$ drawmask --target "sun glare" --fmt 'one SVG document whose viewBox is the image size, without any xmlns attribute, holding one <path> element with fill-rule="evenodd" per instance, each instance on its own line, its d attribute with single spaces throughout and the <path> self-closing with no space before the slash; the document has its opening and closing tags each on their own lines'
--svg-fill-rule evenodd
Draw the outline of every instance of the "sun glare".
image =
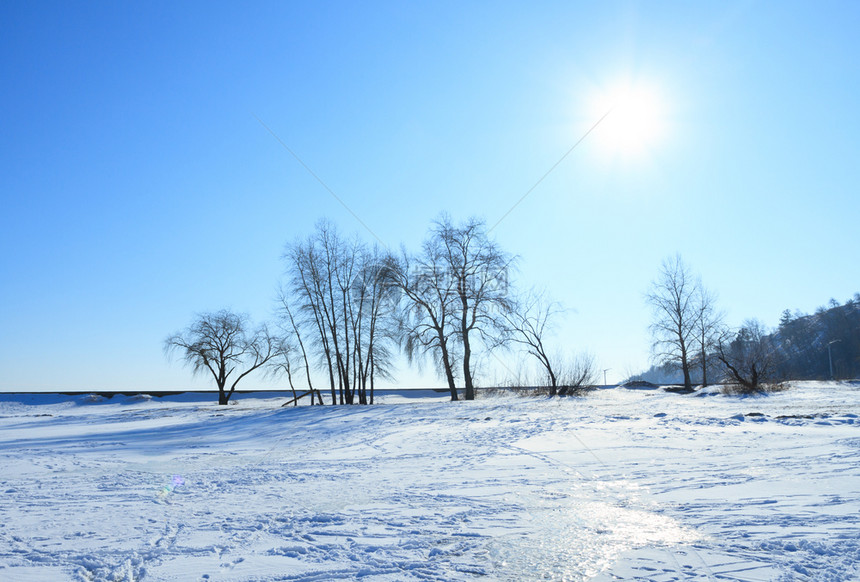
<svg viewBox="0 0 860 582">
<path fill-rule="evenodd" d="M 601 149 L 615 155 L 635 157 L 646 153 L 656 145 L 663 136 L 665 129 L 663 103 L 658 93 L 654 89 L 638 86 L 625 86 L 602 92 L 594 97 L 590 108 L 595 119 L 605 116 L 594 130 L 594 137 Z"/>
</svg>

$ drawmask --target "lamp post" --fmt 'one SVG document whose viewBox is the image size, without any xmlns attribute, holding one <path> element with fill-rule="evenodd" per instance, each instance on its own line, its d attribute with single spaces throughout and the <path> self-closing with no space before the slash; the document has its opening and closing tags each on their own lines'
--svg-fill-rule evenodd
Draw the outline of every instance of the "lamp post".
<svg viewBox="0 0 860 582">
<path fill-rule="evenodd" d="M 834 377 L 832 360 L 831 345 L 835 343 L 841 342 L 841 340 L 833 340 L 828 343 L 828 355 L 829 363 L 830 379 L 834 381 Z"/>
</svg>

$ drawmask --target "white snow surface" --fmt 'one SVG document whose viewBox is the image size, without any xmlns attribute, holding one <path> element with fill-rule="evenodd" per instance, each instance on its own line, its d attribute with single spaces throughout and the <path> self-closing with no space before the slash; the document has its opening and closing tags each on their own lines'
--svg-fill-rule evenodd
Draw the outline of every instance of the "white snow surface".
<svg viewBox="0 0 860 582">
<path fill-rule="evenodd" d="M 287 395 L 239 395 L 234 406 L 217 406 L 211 394 L 167 397 L 0 395 L 0 581 L 74 581 L 575 580 L 834 580 L 860 580 L 860 383 L 795 383 L 786 391 L 763 396 L 677 395 L 658 390 L 605 389 L 577 398 L 490 397 L 470 402 L 448 402 L 445 396 L 418 398 L 390 395 L 374 406 L 280 407 Z"/>
</svg>

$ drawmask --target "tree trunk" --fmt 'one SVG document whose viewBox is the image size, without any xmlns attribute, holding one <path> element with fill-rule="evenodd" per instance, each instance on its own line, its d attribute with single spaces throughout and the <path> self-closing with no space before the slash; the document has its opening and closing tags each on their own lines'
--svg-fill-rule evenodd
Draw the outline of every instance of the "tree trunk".
<svg viewBox="0 0 860 582">
<path fill-rule="evenodd" d="M 375 361 L 371 352 L 370 375 L 370 391 L 369 404 L 374 405 L 374 369 Z"/>
<path fill-rule="evenodd" d="M 470 366 L 470 360 L 471 350 L 467 333 L 465 333 L 463 337 L 464 350 L 463 359 L 463 367 L 465 390 L 465 400 L 475 400 L 475 395 Z"/>
<path fill-rule="evenodd" d="M 342 361 L 342 357 L 340 353 L 336 351 L 336 362 L 338 374 L 338 381 L 339 401 L 341 406 L 347 403 L 347 396 L 344 395 L 348 392 L 348 386 L 346 386 L 346 379 L 344 375 L 344 371 Z"/>
<path fill-rule="evenodd" d="M 327 350 L 325 356 L 326 354 L 329 375 L 330 381 L 330 389 L 331 393 L 332 405 L 337 405 L 337 396 L 336 392 L 334 375 L 333 366 L 330 353 Z"/>
<path fill-rule="evenodd" d="M 359 404 L 364 405 L 368 405 L 367 396 L 367 376 L 365 372 L 359 380 L 358 394 L 359 398 Z"/>
<path fill-rule="evenodd" d="M 443 367 L 445 372 L 451 396 L 451 401 L 458 401 L 459 399 L 455 384 L 446 343 L 442 339 L 440 346 Z"/>
<path fill-rule="evenodd" d="M 475 395 L 470 366 L 471 348 L 469 338 L 468 316 L 469 310 L 468 301 L 465 295 L 465 291 L 461 288 L 460 293 L 462 305 L 461 328 L 462 332 L 463 352 L 463 368 L 465 391 L 465 400 L 475 400 Z M 465 285 L 465 277 L 463 277 L 464 281 L 460 284 Z"/>
<path fill-rule="evenodd" d="M 685 354 L 682 358 L 682 367 L 684 378 L 684 386 L 685 390 L 692 391 L 692 383 L 691 381 L 689 363 Z"/>
</svg>

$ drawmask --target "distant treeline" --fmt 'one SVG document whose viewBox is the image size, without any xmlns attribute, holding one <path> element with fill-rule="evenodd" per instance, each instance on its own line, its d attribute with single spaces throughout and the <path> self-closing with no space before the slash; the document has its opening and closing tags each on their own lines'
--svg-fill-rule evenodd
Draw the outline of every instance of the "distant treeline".
<svg viewBox="0 0 860 582">
<path fill-rule="evenodd" d="M 764 337 L 773 361 L 773 380 L 819 380 L 860 378 L 860 292 L 841 305 L 834 298 L 825 306 L 819 307 L 814 314 L 805 314 L 798 311 L 785 310 L 782 314 L 778 327 Z M 679 369 L 672 365 L 655 365 L 645 372 L 631 377 L 630 380 L 643 380 L 659 384 L 681 383 L 683 379 Z M 715 360 L 708 378 L 719 378 L 720 367 Z M 693 371 L 693 381 L 701 384 L 701 371 Z"/>
</svg>

